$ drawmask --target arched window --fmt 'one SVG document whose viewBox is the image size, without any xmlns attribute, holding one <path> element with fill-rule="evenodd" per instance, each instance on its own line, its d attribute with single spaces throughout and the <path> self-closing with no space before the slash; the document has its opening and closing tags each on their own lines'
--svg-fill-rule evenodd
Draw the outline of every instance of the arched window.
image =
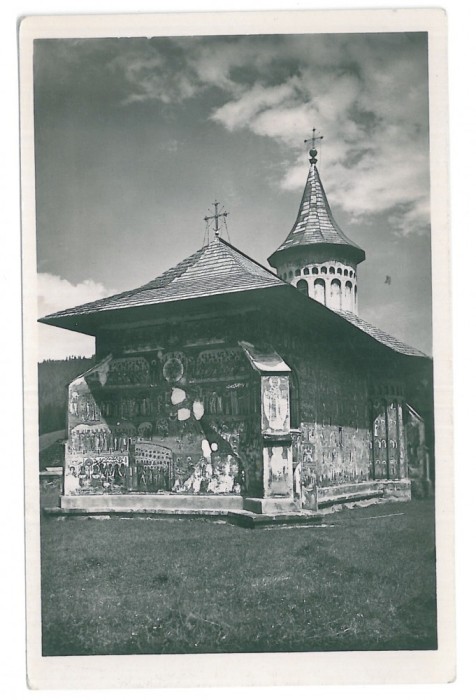
<svg viewBox="0 0 476 700">
<path fill-rule="evenodd" d="M 332 265 L 329 269 L 329 274 L 333 275 L 334 273 L 335 275 L 335 269 Z"/>
<path fill-rule="evenodd" d="M 301 272 L 300 269 L 296 269 L 294 272 L 295 276 L 300 276 Z"/>
<path fill-rule="evenodd" d="M 353 276 L 353 272 L 351 269 L 349 272 L 349 277 L 352 278 Z"/>
<path fill-rule="evenodd" d="M 352 293 L 352 284 L 350 281 L 346 281 L 345 285 L 344 290 L 343 309 L 345 310 L 352 311 L 353 304 Z"/>
<path fill-rule="evenodd" d="M 357 305 L 357 285 L 355 285 L 354 288 L 354 304 Z"/>
<path fill-rule="evenodd" d="M 293 271 L 291 271 L 293 270 L 289 271 L 288 276 L 290 280 L 294 275 L 293 276 Z"/>
<path fill-rule="evenodd" d="M 313 267 L 312 269 L 312 273 L 314 274 L 318 274 L 318 269 L 317 267 Z"/>
<path fill-rule="evenodd" d="M 342 268 L 338 268 L 337 270 L 337 274 L 342 275 Z"/>
<path fill-rule="evenodd" d="M 309 268 L 305 267 L 307 268 L 304 268 L 304 275 L 309 275 Z"/>
<path fill-rule="evenodd" d="M 331 283 L 330 296 L 330 307 L 334 309 L 340 310 L 342 301 L 341 296 L 341 282 L 337 279 L 333 279 Z"/>
<path fill-rule="evenodd" d="M 282 276 L 282 279 L 285 280 L 287 279 L 287 275 L 285 271 Z"/>
<path fill-rule="evenodd" d="M 325 281 L 322 279 L 315 279 L 314 284 L 315 293 L 314 295 L 316 300 L 325 305 L 326 303 L 326 294 Z"/>
<path fill-rule="evenodd" d="M 308 295 L 309 293 L 308 284 L 306 280 L 302 279 L 300 280 L 299 280 L 296 286 L 297 286 L 298 291 L 299 291 L 304 294 Z"/>
<path fill-rule="evenodd" d="M 345 276 L 347 277 L 349 273 L 347 269 L 344 269 L 344 276 Z"/>
<path fill-rule="evenodd" d="M 323 275 L 327 274 L 327 266 L 326 268 L 325 266 L 321 268 L 321 274 L 325 274 Z"/>
</svg>

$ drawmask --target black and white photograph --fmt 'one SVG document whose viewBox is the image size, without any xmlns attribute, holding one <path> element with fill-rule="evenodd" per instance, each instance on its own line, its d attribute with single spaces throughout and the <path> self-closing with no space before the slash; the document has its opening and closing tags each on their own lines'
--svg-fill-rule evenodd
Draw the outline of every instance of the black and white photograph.
<svg viewBox="0 0 476 700">
<path fill-rule="evenodd" d="M 177 678 L 211 663 L 238 668 L 245 658 L 267 665 L 283 659 L 330 669 L 340 651 L 339 665 L 376 671 L 388 660 L 392 682 L 416 677 L 420 661 L 424 680 L 452 680 L 451 579 L 438 570 L 449 550 L 439 523 L 438 492 L 452 478 L 443 441 L 448 435 L 444 366 L 444 305 L 435 305 L 435 273 L 442 282 L 447 274 L 447 230 L 438 215 L 437 186 L 446 176 L 439 140 L 446 114 L 435 114 L 433 91 L 446 89 L 435 47 L 445 33 L 444 13 L 408 11 L 392 16 L 363 12 L 355 29 L 348 13 L 305 13 L 252 24 L 250 15 L 193 18 L 153 17 L 132 24 L 109 17 L 89 24 L 73 18 L 27 18 L 20 29 L 22 70 L 32 79 L 22 85 L 23 119 L 32 118 L 24 152 L 23 198 L 30 206 L 23 231 L 25 391 L 31 391 L 26 412 L 26 505 L 35 516 L 30 524 L 27 605 L 32 686 L 82 687 L 65 669 L 102 662 L 108 668 L 159 658 L 151 685 L 181 685 L 158 675 L 169 663 Z M 37 671 L 43 662 L 64 670 L 57 682 Z M 106 687 L 123 687 L 120 672 Z"/>
</svg>

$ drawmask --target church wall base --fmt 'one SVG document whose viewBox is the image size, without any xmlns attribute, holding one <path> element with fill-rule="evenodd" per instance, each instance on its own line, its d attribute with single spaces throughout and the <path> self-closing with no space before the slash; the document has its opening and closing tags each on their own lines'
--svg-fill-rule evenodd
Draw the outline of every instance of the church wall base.
<svg viewBox="0 0 476 700">
<path fill-rule="evenodd" d="M 291 498 L 245 498 L 243 505 L 244 509 L 256 514 L 264 514 L 287 513 L 296 512 L 300 510 L 299 505 Z"/>
<path fill-rule="evenodd" d="M 203 495 L 155 494 L 140 494 L 106 495 L 99 494 L 97 495 L 62 496 L 60 500 L 60 506 L 62 510 L 69 511 L 75 510 L 93 513 L 122 512 L 167 511 L 173 512 L 182 511 L 218 511 L 239 510 L 243 509 L 243 497 L 234 495 L 215 495 L 211 496 Z"/>
<path fill-rule="evenodd" d="M 359 505 L 370 505 L 377 502 L 392 501 L 411 501 L 411 483 L 409 479 L 401 480 L 375 480 L 349 484 L 341 484 L 327 487 L 317 488 L 313 494 L 306 493 L 306 502 L 302 505 L 305 510 L 319 510 L 348 503 L 359 503 Z"/>
<path fill-rule="evenodd" d="M 411 501 L 413 485 L 409 479 L 402 480 L 379 480 L 317 488 L 312 499 L 307 498 L 301 510 L 297 501 L 291 498 L 246 498 L 236 495 L 212 495 L 160 494 L 86 495 L 60 496 L 60 510 L 65 513 L 89 513 L 93 514 L 122 513 L 152 513 L 156 512 L 176 514 L 185 513 L 226 513 L 232 511 L 242 511 L 260 515 L 288 514 L 302 512 L 319 511 L 347 504 L 369 505 L 389 501 Z"/>
</svg>

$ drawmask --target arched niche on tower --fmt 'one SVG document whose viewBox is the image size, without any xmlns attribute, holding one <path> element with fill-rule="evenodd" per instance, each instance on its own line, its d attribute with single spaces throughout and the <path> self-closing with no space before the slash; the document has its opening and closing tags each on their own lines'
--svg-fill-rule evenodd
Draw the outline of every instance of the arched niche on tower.
<svg viewBox="0 0 476 700">
<path fill-rule="evenodd" d="M 351 281 L 346 281 L 344 287 L 344 291 L 342 309 L 348 311 L 352 311 L 354 307 L 354 303 L 352 285 Z"/>
<path fill-rule="evenodd" d="M 302 293 L 306 295 L 309 295 L 309 288 L 308 283 L 305 279 L 300 279 L 297 283 L 296 288 Z"/>
<path fill-rule="evenodd" d="M 330 289 L 330 293 L 329 306 L 334 309 L 340 310 L 342 305 L 342 292 L 341 281 L 335 278 L 331 280 Z"/>
<path fill-rule="evenodd" d="M 321 303 L 325 305 L 326 303 L 326 292 L 325 281 L 322 279 L 315 279 L 314 284 L 314 298 Z"/>
</svg>

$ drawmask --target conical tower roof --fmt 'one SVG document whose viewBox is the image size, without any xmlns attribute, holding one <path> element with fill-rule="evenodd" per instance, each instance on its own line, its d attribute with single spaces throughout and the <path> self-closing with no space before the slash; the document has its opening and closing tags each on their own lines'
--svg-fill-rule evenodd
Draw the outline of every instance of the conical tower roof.
<svg viewBox="0 0 476 700">
<path fill-rule="evenodd" d="M 320 245 L 333 246 L 340 246 L 339 252 L 358 264 L 365 259 L 365 251 L 349 239 L 343 232 L 334 218 L 323 187 L 316 164 L 316 152 L 313 148 L 310 152 L 310 168 L 296 220 L 288 236 L 278 249 L 268 258 L 268 262 L 274 267 L 278 267 L 281 261 L 289 258 L 289 253 L 298 249 L 301 253 L 303 247 Z"/>
</svg>

